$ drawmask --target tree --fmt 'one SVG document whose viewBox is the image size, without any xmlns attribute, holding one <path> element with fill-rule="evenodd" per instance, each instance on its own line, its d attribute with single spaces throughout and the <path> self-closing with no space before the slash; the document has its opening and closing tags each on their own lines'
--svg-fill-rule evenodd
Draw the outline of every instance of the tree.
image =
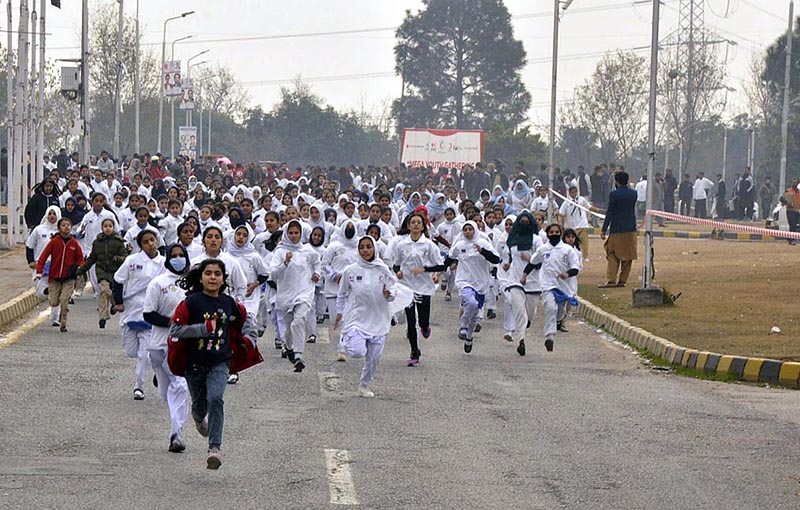
<svg viewBox="0 0 800 510">
<path fill-rule="evenodd" d="M 222 64 L 199 68 L 194 73 L 193 82 L 199 92 L 198 96 L 206 108 L 239 121 L 243 121 L 247 114 L 250 101 L 249 96 L 230 68 Z"/>
<path fill-rule="evenodd" d="M 398 127 L 487 128 L 498 122 L 515 128 L 524 121 L 532 99 L 520 77 L 526 55 L 522 43 L 514 38 L 509 13 L 502 0 L 423 0 L 424 9 L 413 15 L 409 10 L 396 35 L 398 42 L 395 49 L 396 70 L 404 80 L 403 96 L 394 102 L 392 112 Z"/>
<path fill-rule="evenodd" d="M 519 161 L 523 161 L 526 168 L 532 169 L 544 159 L 546 147 L 539 134 L 533 134 L 527 126 L 516 130 L 499 123 L 494 123 L 486 134 L 485 145 L 485 160 L 490 161 L 496 159 L 504 160 L 509 167 Z"/>
<path fill-rule="evenodd" d="M 607 54 L 598 63 L 591 77 L 582 85 L 577 88 L 575 95 L 577 115 L 581 125 L 597 135 L 599 143 L 608 160 L 623 161 L 627 167 L 630 154 L 645 142 L 647 137 L 647 107 L 649 95 L 647 94 L 649 79 L 645 58 L 632 52 L 619 51 L 615 54 Z"/>
</svg>

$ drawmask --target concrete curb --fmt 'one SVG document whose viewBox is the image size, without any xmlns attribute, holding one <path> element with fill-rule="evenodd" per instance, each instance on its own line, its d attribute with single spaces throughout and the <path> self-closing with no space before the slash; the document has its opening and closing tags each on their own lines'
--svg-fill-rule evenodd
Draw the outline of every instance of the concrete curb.
<svg viewBox="0 0 800 510">
<path fill-rule="evenodd" d="M 766 383 L 796 389 L 800 386 L 800 363 L 760 358 L 751 358 L 727 355 L 686 348 L 651 333 L 605 311 L 582 298 L 578 298 L 579 304 L 577 312 L 580 317 L 594 325 L 601 327 L 618 338 L 641 349 L 646 349 L 650 352 L 674 365 L 678 365 L 710 373 L 725 374 L 732 374 L 739 380 L 758 383 Z"/>
<path fill-rule="evenodd" d="M 659 238 L 696 239 L 717 239 L 730 240 L 753 241 L 785 241 L 785 239 L 779 239 L 775 237 L 766 235 L 734 232 L 728 232 L 716 230 L 711 232 L 694 232 L 661 230 L 653 230 L 653 236 Z M 592 228 L 589 233 L 597 236 L 601 235 L 601 229 L 597 228 Z M 639 230 L 637 235 L 643 236 L 645 232 L 644 230 Z"/>
<path fill-rule="evenodd" d="M 36 294 L 34 289 L 30 289 L 0 307 L 0 325 L 5 325 L 17 319 L 32 310 L 43 301 Z"/>
</svg>

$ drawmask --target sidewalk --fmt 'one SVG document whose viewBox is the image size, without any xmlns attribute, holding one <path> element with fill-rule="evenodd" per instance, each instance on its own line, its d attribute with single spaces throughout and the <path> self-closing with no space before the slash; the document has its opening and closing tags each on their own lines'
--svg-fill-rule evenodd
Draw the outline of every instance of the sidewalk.
<svg viewBox="0 0 800 510">
<path fill-rule="evenodd" d="M 22 243 L 9 250 L 0 251 L 0 287 L 2 291 L 3 301 L 0 305 L 0 327 L 18 318 L 31 310 L 40 303 L 33 290 L 32 271 L 28 268 L 25 256 L 25 247 Z"/>
</svg>

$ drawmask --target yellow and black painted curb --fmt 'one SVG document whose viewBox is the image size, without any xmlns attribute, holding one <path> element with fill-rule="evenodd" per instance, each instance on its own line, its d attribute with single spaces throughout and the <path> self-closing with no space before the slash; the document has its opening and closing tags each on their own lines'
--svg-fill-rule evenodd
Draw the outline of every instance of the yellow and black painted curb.
<svg viewBox="0 0 800 510">
<path fill-rule="evenodd" d="M 0 306 L 0 326 L 7 324 L 19 318 L 32 310 L 42 302 L 43 300 L 37 296 L 34 289 L 30 289 L 6 303 Z"/>
<path fill-rule="evenodd" d="M 658 238 L 695 239 L 741 240 L 742 241 L 773 241 L 780 240 L 785 242 L 785 239 L 779 239 L 773 236 L 759 234 L 755 234 L 735 232 L 727 232 L 718 230 L 714 230 L 710 232 L 693 232 L 666 230 L 653 230 L 653 236 Z M 599 236 L 601 233 L 601 228 L 591 228 L 590 234 Z M 644 236 L 645 230 L 638 230 L 638 236 Z"/>
<path fill-rule="evenodd" d="M 765 383 L 797 389 L 799 385 L 800 373 L 800 363 L 768 359 L 725 355 L 682 347 L 668 340 L 656 336 L 651 333 L 605 311 L 579 297 L 578 315 L 592 324 L 603 328 L 610 333 L 628 343 L 647 350 L 672 364 L 719 375 L 731 374 L 738 380 L 756 383 Z"/>
</svg>

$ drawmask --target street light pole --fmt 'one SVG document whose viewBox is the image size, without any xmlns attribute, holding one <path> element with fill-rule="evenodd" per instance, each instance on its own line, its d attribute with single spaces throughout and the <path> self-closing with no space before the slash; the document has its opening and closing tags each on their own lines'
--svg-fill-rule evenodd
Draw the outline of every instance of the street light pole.
<svg viewBox="0 0 800 510">
<path fill-rule="evenodd" d="M 140 96 L 140 44 L 139 21 L 139 0 L 136 0 L 135 34 L 136 42 L 134 57 L 135 61 L 134 66 L 134 88 L 135 96 L 134 100 L 135 104 L 135 133 L 134 152 L 139 155 L 140 149 Z"/>
<path fill-rule="evenodd" d="M 45 77 L 45 16 L 47 0 L 41 0 L 40 6 L 40 50 L 39 71 L 38 94 L 37 116 L 38 120 L 37 132 L 37 159 L 39 163 L 38 171 L 42 179 L 36 179 L 40 182 L 44 177 L 43 161 L 44 153 L 44 95 L 45 91 L 44 87 Z"/>
<path fill-rule="evenodd" d="M 114 116 L 114 136 L 112 152 L 115 158 L 120 158 L 120 120 L 121 98 L 122 45 L 122 40 L 124 24 L 124 0 L 118 0 L 119 4 L 118 15 L 118 23 L 117 44 L 116 49 L 117 53 L 116 82 Z"/>
<path fill-rule="evenodd" d="M 793 31 L 793 18 L 794 4 L 793 0 L 791 0 L 789 6 L 789 13 L 787 35 L 786 58 L 782 115 L 781 136 L 781 152 L 779 182 L 779 192 L 783 193 L 786 189 L 787 150 L 788 146 L 788 129 L 789 107 L 789 98 L 791 79 L 791 66 Z"/>
<path fill-rule="evenodd" d="M 652 210 L 655 184 L 654 177 L 654 170 L 656 153 L 656 110 L 658 63 L 658 51 L 660 0 L 653 0 L 651 39 L 650 86 L 650 92 L 648 127 L 648 154 L 646 200 L 646 207 L 647 211 Z M 643 281 L 643 287 L 647 289 L 652 287 L 653 267 L 653 216 L 646 213 L 645 252 L 645 263 Z"/>
<path fill-rule="evenodd" d="M 558 47 L 560 18 L 562 7 L 562 0 L 554 0 L 553 44 L 552 68 L 551 81 L 551 97 L 549 141 L 548 174 L 549 197 L 548 206 L 548 221 L 553 221 L 554 215 L 554 198 L 553 194 L 554 178 L 554 170 L 556 126 L 557 75 L 558 65 Z M 573 0 L 566 0 L 563 3 L 564 12 L 569 7 Z"/>
<path fill-rule="evenodd" d="M 163 100 L 164 96 L 163 83 L 161 80 L 161 75 L 159 75 L 159 110 L 158 137 L 157 150 L 160 154 L 162 148 L 163 114 Z M 178 16 L 167 18 L 164 22 L 162 36 L 162 38 L 161 72 L 163 72 L 165 62 L 166 40 L 166 30 L 168 22 L 174 20 L 187 17 L 196 11 L 189 11 Z"/>
<path fill-rule="evenodd" d="M 203 61 L 195 64 L 191 64 L 191 61 L 209 52 L 211 50 L 206 49 L 194 55 L 187 60 L 187 78 L 191 79 L 191 68 L 207 63 L 207 61 Z M 185 123 L 187 126 L 192 125 L 192 110 L 187 110 Z"/>
<path fill-rule="evenodd" d="M 81 151 L 80 162 L 88 164 L 90 157 L 90 130 L 89 107 L 89 41 L 88 37 L 89 15 L 89 9 L 88 0 L 83 0 L 82 5 L 82 44 L 81 67 L 81 101 L 80 108 L 83 131 L 81 135 Z"/>
<path fill-rule="evenodd" d="M 175 108 L 174 110 L 175 102 L 174 97 L 170 97 L 171 121 L 171 132 L 170 136 L 171 144 L 171 151 L 169 155 L 170 158 L 174 158 L 175 154 Z M 188 35 L 174 40 L 171 44 L 171 61 L 174 61 L 175 57 L 174 54 L 175 48 L 175 44 L 181 41 L 189 39 L 193 37 L 193 35 Z"/>
</svg>

